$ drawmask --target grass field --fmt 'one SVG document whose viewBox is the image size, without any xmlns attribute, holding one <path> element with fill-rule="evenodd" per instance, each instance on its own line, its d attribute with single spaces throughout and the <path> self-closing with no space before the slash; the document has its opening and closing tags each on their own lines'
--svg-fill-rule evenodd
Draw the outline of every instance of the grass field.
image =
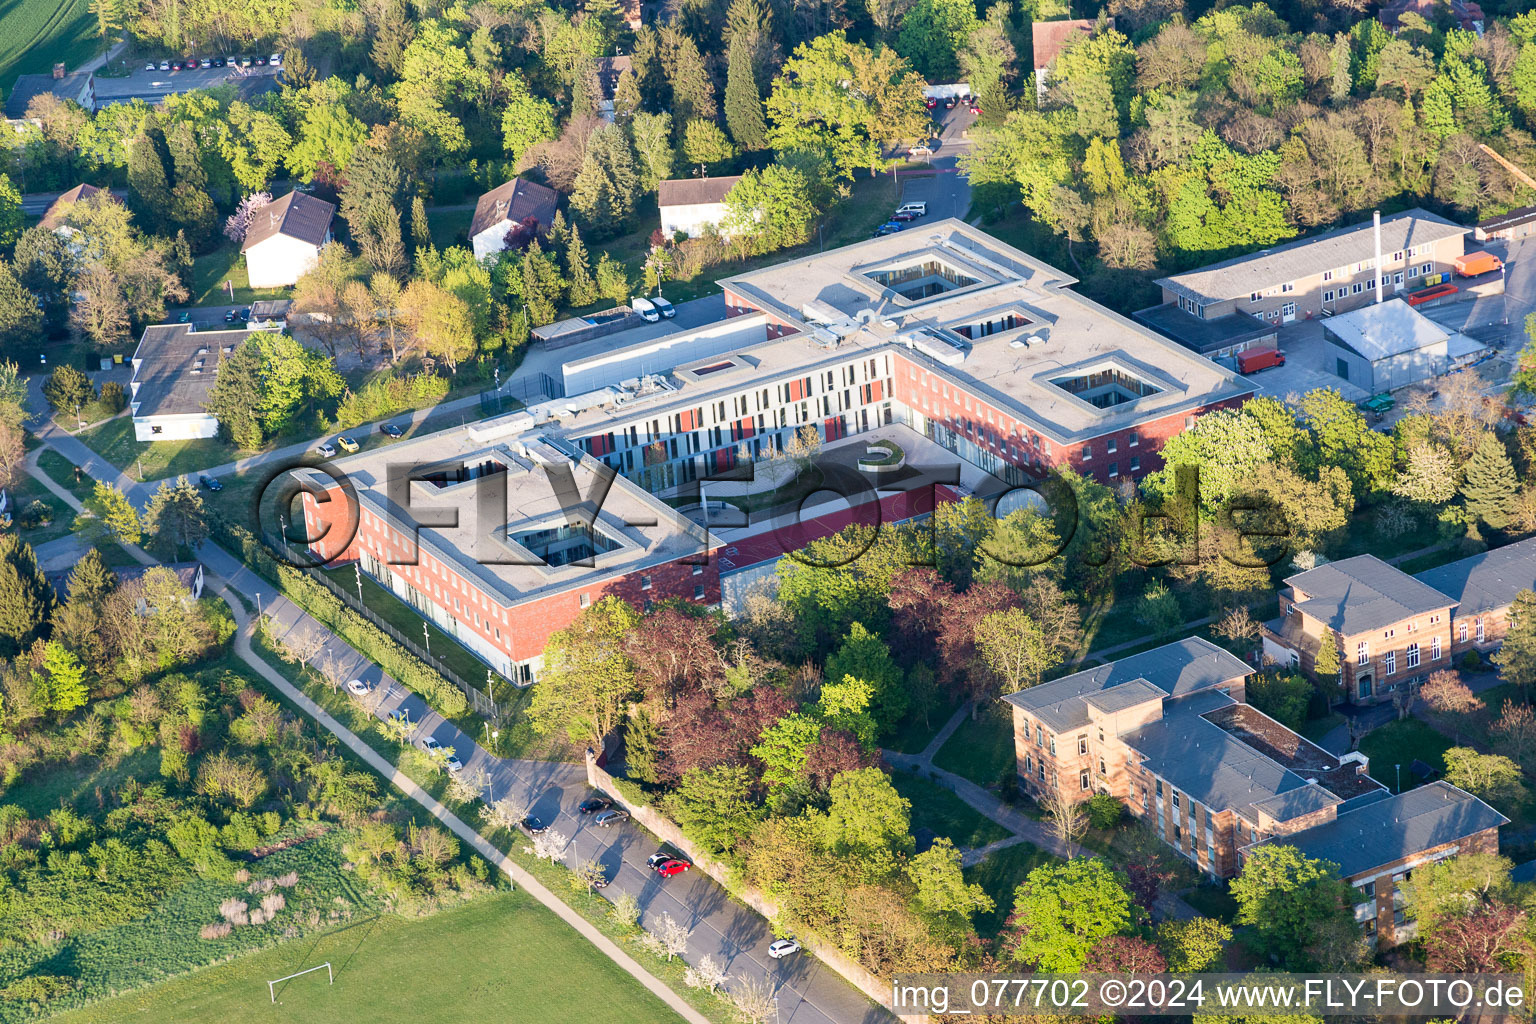
<svg viewBox="0 0 1536 1024">
<path fill-rule="evenodd" d="M 141 464 L 145 481 L 192 472 L 233 461 L 244 454 L 232 445 L 217 438 L 147 442 L 135 440 L 133 423 L 131 417 L 119 417 L 79 435 L 80 440 L 112 464 L 137 479 Z"/>
<path fill-rule="evenodd" d="M 366 1021 L 370 1024 L 404 1024 L 427 1020 L 538 1020 L 543 1024 L 646 1024 L 674 1019 L 665 1005 L 552 914 L 522 892 L 503 892 L 424 919 L 411 920 L 387 915 L 221 965 L 157 987 L 53 1018 L 59 1024 L 109 1024 L 138 1020 L 167 1024 L 205 1024 L 210 1021 L 279 1021 L 285 1024 L 333 1024 L 338 1021 Z M 335 985 L 327 985 L 324 970 L 284 983 L 274 1006 L 269 999 L 267 981 L 329 960 L 335 973 Z"/>
<path fill-rule="evenodd" d="M 249 284 L 247 267 L 236 243 L 228 242 L 207 253 L 194 257 L 188 306 L 246 304 L 262 299 L 274 299 L 287 297 L 287 289 L 252 289 Z M 233 299 L 226 287 L 226 281 L 233 285 Z"/>
<path fill-rule="evenodd" d="M 977 812 L 949 790 L 926 778 L 907 771 L 897 771 L 892 774 L 892 783 L 899 793 L 911 802 L 911 827 L 915 832 L 922 829 L 931 830 L 937 837 L 949 837 L 959 849 L 979 847 L 1007 837 L 1009 831 Z"/>
<path fill-rule="evenodd" d="M 994 784 L 1006 773 L 1016 769 L 1016 760 L 1011 716 L 996 708 L 987 708 L 975 720 L 968 716 L 934 756 L 934 764 L 942 769 L 956 773 L 984 787 Z"/>
<path fill-rule="evenodd" d="M 89 12 L 89 0 L 10 0 L 0 12 L 0 80 L 8 94 L 18 74 L 49 73 L 54 63 L 63 61 L 71 72 L 95 55 L 100 47 L 96 18 Z"/>
<path fill-rule="evenodd" d="M 27 529 L 17 525 L 12 528 L 17 530 L 20 538 L 35 547 L 68 534 L 74 519 L 74 513 L 56 496 L 27 472 L 22 472 L 9 490 L 10 506 L 13 518 L 35 500 L 43 502 L 52 511 L 52 520 L 48 525 Z"/>
<path fill-rule="evenodd" d="M 1416 758 L 1430 766 L 1438 774 L 1444 771 L 1443 753 L 1454 745 L 1451 739 L 1418 719 L 1409 719 L 1390 722 L 1371 731 L 1360 740 L 1359 748 L 1370 760 L 1370 776 L 1395 791 L 1400 778 L 1396 766 L 1401 765 L 1401 789 L 1407 790 L 1419 784 L 1409 768 Z"/>
<path fill-rule="evenodd" d="M 984 937 L 991 938 L 999 933 L 1012 909 L 1015 891 L 1031 871 L 1037 867 L 1059 861 L 1054 856 L 1029 843 L 1023 843 L 994 852 L 980 864 L 964 869 L 965 881 L 970 884 L 980 884 L 996 904 L 992 913 L 976 915 L 975 922 L 978 933 Z"/>
</svg>

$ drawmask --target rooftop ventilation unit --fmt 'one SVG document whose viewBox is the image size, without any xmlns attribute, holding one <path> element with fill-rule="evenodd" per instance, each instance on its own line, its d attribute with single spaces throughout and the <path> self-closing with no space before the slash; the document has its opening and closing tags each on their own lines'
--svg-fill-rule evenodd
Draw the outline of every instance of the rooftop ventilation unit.
<svg viewBox="0 0 1536 1024">
<path fill-rule="evenodd" d="M 926 355 L 946 365 L 957 366 L 963 363 L 969 352 L 969 346 L 961 341 L 932 330 L 924 329 L 903 336 L 900 340 L 905 342 L 909 347 Z"/>
</svg>

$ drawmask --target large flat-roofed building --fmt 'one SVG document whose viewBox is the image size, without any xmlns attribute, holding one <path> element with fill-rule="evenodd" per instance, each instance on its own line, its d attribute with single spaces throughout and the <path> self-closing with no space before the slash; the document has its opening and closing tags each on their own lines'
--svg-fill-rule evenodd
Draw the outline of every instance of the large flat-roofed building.
<svg viewBox="0 0 1536 1024">
<path fill-rule="evenodd" d="M 565 391 L 588 402 L 587 410 L 562 421 L 566 434 L 620 472 L 662 490 L 707 477 L 785 446 L 797 431 L 809 425 L 827 442 L 898 422 L 1008 484 L 1037 479 L 1053 467 L 1068 467 L 1109 484 L 1157 469 L 1161 444 L 1210 408 L 1237 405 L 1255 390 L 1251 384 L 1149 329 L 1071 291 L 1076 279 L 957 220 L 946 220 L 722 280 L 727 317 L 715 324 L 655 337 L 625 348 L 621 333 L 603 351 L 565 364 Z"/>
<path fill-rule="evenodd" d="M 1414 866 L 1463 852 L 1498 850 L 1498 828 L 1508 820 L 1477 798 L 1443 782 L 1394 797 L 1367 774 L 1368 760 L 1358 752 L 1336 757 L 1244 702 L 1250 666 L 1206 640 L 1192 637 L 1003 697 L 1012 710 L 1018 775 L 1025 789 L 1040 799 L 1084 800 L 1099 792 L 1116 797 L 1163 840 L 1205 874 L 1223 879 L 1239 874 L 1246 853 L 1264 843 L 1289 844 L 1333 863 L 1360 894 L 1356 916 L 1368 933 L 1390 943 L 1406 938 L 1392 892 Z"/>
<path fill-rule="evenodd" d="M 718 571 L 710 564 L 707 531 L 640 487 L 614 475 L 568 442 L 503 420 L 461 430 L 444 431 L 335 461 L 356 490 L 356 506 L 350 506 L 333 479 L 316 475 L 316 480 L 333 491 L 335 500 L 305 499 L 305 516 L 315 553 L 329 562 L 359 561 L 362 569 L 510 679 L 526 683 L 537 673 L 549 635 L 573 622 L 586 607 L 613 594 L 640 609 L 668 597 L 710 606 L 719 603 Z"/>
<path fill-rule="evenodd" d="M 1367 221 L 1158 280 L 1165 301 L 1201 319 L 1216 319 L 1238 311 L 1252 314 L 1274 324 L 1343 312 L 1373 302 L 1376 296 L 1376 247 L 1373 223 Z M 1453 262 L 1464 254 L 1465 228 L 1420 208 L 1381 218 L 1382 291 L 1388 296 L 1420 287 L 1426 276 L 1451 272 Z"/>
<path fill-rule="evenodd" d="M 1372 393 L 1391 391 L 1447 372 L 1451 364 L 1451 333 L 1399 298 L 1372 304 L 1329 318 L 1323 325 L 1326 366 L 1338 376 Z"/>
<path fill-rule="evenodd" d="M 412 485 L 410 502 L 390 493 L 372 454 L 338 461 L 359 486 L 364 526 L 342 551 L 320 546 L 325 559 L 352 559 L 437 621 L 454 621 L 468 644 L 501 671 L 535 675 L 548 633 L 571 623 L 588 601 L 616 592 L 639 603 L 665 596 L 720 603 L 721 576 L 768 572 L 777 557 L 855 522 L 894 522 L 922 516 L 958 492 L 1039 479 L 1052 467 L 1068 466 L 1109 483 L 1156 469 L 1162 441 L 1211 408 L 1235 405 L 1253 392 L 1247 383 L 1185 348 L 1070 291 L 1072 278 L 954 219 L 743 275 L 722 282 L 725 295 L 680 308 L 676 320 L 643 324 L 570 346 L 570 358 L 551 371 L 546 399 L 434 443 L 386 448 L 389 459 L 457 460 L 506 480 L 516 508 L 550 517 L 544 468 L 523 469 L 521 462 L 572 466 L 573 493 L 588 494 L 608 471 L 618 477 L 612 493 L 657 516 L 657 532 L 554 573 L 530 566 L 491 570 L 495 579 L 485 584 L 475 553 L 502 550 L 506 543 L 454 530 L 439 530 L 423 549 L 439 567 L 461 559 L 464 583 L 393 566 L 407 509 L 430 497 L 471 506 L 472 487 Z M 695 508 L 741 485 L 746 466 L 785 449 L 804 431 L 814 431 L 828 459 L 842 458 L 848 501 L 799 515 L 721 522 L 704 567 L 681 562 L 680 548 L 706 555 L 697 527 L 657 499 Z M 900 484 L 859 471 L 860 434 L 894 442 L 910 456 Z M 463 586 L 502 594 L 493 616 L 466 600 Z M 511 636 L 500 611 L 532 602 Z"/>
<path fill-rule="evenodd" d="M 137 441 L 183 440 L 216 436 L 219 422 L 205 409 L 220 363 L 256 331 L 250 330 L 220 330 L 199 332 L 189 323 L 147 327 L 131 359 L 132 377 L 129 388 L 129 406 Z"/>
</svg>

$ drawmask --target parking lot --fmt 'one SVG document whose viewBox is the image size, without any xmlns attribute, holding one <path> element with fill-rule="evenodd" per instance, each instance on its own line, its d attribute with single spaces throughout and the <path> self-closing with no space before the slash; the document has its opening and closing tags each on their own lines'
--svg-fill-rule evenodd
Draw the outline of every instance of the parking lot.
<svg viewBox="0 0 1536 1024">
<path fill-rule="evenodd" d="M 282 68 L 271 66 L 193 68 L 175 72 L 158 70 L 158 59 L 156 71 L 148 71 L 143 66 L 125 77 L 95 77 L 95 89 L 97 105 L 114 102 L 123 102 L 136 98 L 152 102 L 166 95 L 207 88 L 229 82 L 253 88 L 274 85 Z"/>
</svg>

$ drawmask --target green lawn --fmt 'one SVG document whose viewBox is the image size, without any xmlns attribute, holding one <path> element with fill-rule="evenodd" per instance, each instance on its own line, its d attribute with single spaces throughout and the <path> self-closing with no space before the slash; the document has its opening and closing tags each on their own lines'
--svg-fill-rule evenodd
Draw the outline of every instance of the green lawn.
<svg viewBox="0 0 1536 1024">
<path fill-rule="evenodd" d="M 648 1024 L 674 1018 L 663 1003 L 549 911 L 521 892 L 504 892 L 419 920 L 385 915 L 328 933 L 317 940 L 294 943 L 214 967 L 175 981 L 54 1018 L 58 1024 L 118 1024 L 131 1019 L 159 1024 L 203 1024 L 215 1020 L 293 1024 L 333 1024 L 338 1021 L 402 1024 L 434 1019 L 502 1021 L 533 1014 L 544 1024 Z M 324 970 L 283 983 L 276 1006 L 269 999 L 267 981 L 329 961 L 336 980 L 329 986 Z"/>
<path fill-rule="evenodd" d="M 1239 906 L 1228 890 L 1226 883 L 1214 883 L 1206 881 L 1181 893 L 1181 898 L 1203 915 L 1229 923 L 1234 922 Z"/>
<path fill-rule="evenodd" d="M 224 242 L 212 251 L 194 257 L 188 306 L 246 304 L 263 299 L 279 299 L 288 297 L 288 288 L 252 289 L 249 285 L 247 266 L 236 243 Z M 233 298 L 226 286 L 226 282 L 233 285 Z"/>
<path fill-rule="evenodd" d="M 1370 775 L 1390 789 L 1396 789 L 1399 776 L 1395 766 L 1401 765 L 1401 787 L 1405 790 L 1420 784 L 1410 771 L 1410 766 L 1415 759 L 1430 765 L 1437 774 L 1444 771 L 1443 753 L 1454 745 L 1453 740 L 1416 718 L 1390 722 L 1367 733 L 1360 741 L 1359 750 L 1369 758 Z"/>
<path fill-rule="evenodd" d="M 38 460 L 40 468 L 56 483 L 82 501 L 94 494 L 94 483 L 90 477 L 84 476 L 77 481 L 75 471 L 76 467 L 66 458 L 51 449 L 44 449 L 39 453 Z"/>
<path fill-rule="evenodd" d="M 27 472 L 23 472 L 9 489 L 10 509 L 14 520 L 20 512 L 35 500 L 43 502 L 52 511 L 52 521 L 47 525 L 29 529 L 14 525 L 21 539 L 34 546 L 56 539 L 70 533 L 75 513 L 60 499 Z"/>
<path fill-rule="evenodd" d="M 984 787 L 992 785 L 1017 768 L 1011 716 L 998 708 L 987 708 L 975 720 L 968 716 L 934 756 L 935 766 L 960 775 Z"/>
<path fill-rule="evenodd" d="M 142 466 L 143 479 L 150 481 L 180 474 L 194 474 L 203 469 L 233 461 L 247 454 L 219 438 L 141 442 L 135 440 L 132 420 L 128 417 L 121 417 L 79 434 L 79 439 L 113 465 L 138 480 Z"/>
<path fill-rule="evenodd" d="M 977 915 L 974 920 L 978 933 L 985 938 L 994 937 L 1001 931 L 1012 908 L 1015 891 L 1033 868 L 1060 861 L 1056 857 L 1029 843 L 1021 843 L 995 852 L 980 864 L 964 869 L 965 881 L 969 884 L 980 884 L 994 901 L 995 906 L 993 912 Z"/>
<path fill-rule="evenodd" d="M 955 704 L 944 703 L 930 711 L 926 719 L 910 714 L 904 717 L 893 734 L 882 741 L 882 746 L 886 749 L 901 753 L 916 754 L 921 752 L 954 713 Z"/>
<path fill-rule="evenodd" d="M 96 54 L 101 47 L 96 18 L 89 11 L 89 0 L 27 0 L 7 4 L 0 19 L 0 80 L 9 94 L 17 74 L 47 74 L 55 62 L 63 62 L 71 72 Z"/>
<path fill-rule="evenodd" d="M 911 802 L 911 828 L 915 830 L 927 828 L 940 837 L 949 837 L 958 848 L 977 848 L 1010 836 L 1008 830 L 977 812 L 951 791 L 928 779 L 908 771 L 892 772 L 892 783 L 901 795 Z"/>
<path fill-rule="evenodd" d="M 471 208 L 461 210 L 444 210 L 428 211 L 427 218 L 433 243 L 440 250 L 455 246 L 469 246 L 468 231 L 474 212 Z"/>
</svg>

